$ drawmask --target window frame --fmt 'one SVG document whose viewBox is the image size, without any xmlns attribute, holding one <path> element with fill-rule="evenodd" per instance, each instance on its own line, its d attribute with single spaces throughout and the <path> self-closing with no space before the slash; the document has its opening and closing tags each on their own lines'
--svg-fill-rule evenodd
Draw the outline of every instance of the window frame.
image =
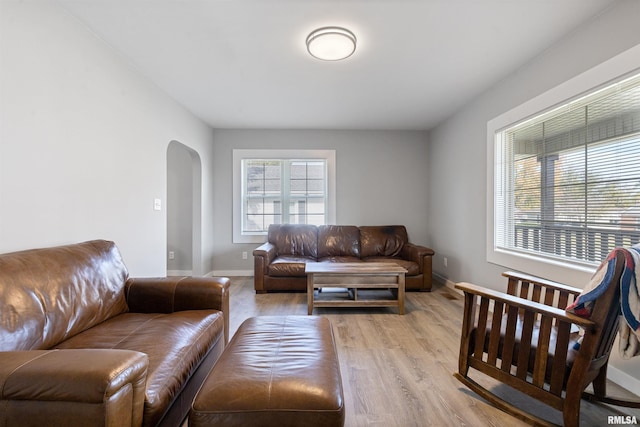
<svg viewBox="0 0 640 427">
<path fill-rule="evenodd" d="M 253 159 L 316 160 L 320 159 L 326 161 L 327 177 L 327 211 L 326 224 L 335 224 L 336 218 L 336 150 L 329 150 L 279 149 L 233 149 L 233 216 L 232 220 L 233 226 L 233 243 L 262 243 L 266 241 L 266 232 L 260 233 L 252 232 L 245 235 L 242 231 L 242 206 L 243 200 L 242 193 L 243 178 L 242 161 Z"/>
<path fill-rule="evenodd" d="M 487 183 L 486 228 L 486 262 L 521 271 L 532 272 L 550 279 L 576 286 L 585 286 L 597 266 L 564 260 L 557 260 L 549 257 L 511 251 L 497 248 L 495 235 L 496 223 L 502 213 L 495 208 L 496 201 L 495 192 L 502 190 L 496 187 L 496 177 L 500 172 L 496 164 L 495 139 L 497 134 L 507 128 L 553 110 L 586 94 L 625 79 L 640 72 L 637 59 L 640 54 L 640 46 L 636 46 L 608 60 L 538 96 L 514 108 L 487 122 Z"/>
</svg>

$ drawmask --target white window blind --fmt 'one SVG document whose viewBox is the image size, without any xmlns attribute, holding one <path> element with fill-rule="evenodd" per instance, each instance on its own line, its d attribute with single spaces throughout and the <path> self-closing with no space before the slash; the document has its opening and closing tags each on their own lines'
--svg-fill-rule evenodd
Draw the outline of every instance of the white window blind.
<svg viewBox="0 0 640 427">
<path fill-rule="evenodd" d="M 525 253 L 582 263 L 598 264 L 613 247 L 640 243 L 640 74 L 624 80 L 593 92 L 559 107 L 497 132 L 495 136 L 494 229 L 495 244 L 498 249 Z"/>
</svg>

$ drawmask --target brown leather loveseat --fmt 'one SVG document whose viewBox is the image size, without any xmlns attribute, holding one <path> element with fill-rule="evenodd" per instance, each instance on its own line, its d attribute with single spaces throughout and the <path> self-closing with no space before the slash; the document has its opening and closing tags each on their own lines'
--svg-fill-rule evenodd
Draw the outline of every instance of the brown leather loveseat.
<svg viewBox="0 0 640 427">
<path fill-rule="evenodd" d="M 0 255 L 0 425 L 43 426 L 131 426 L 180 425 L 188 414 L 193 399 L 202 382 L 224 349 L 228 336 L 229 279 L 225 278 L 130 278 L 117 248 L 113 242 L 97 240 L 73 245 L 23 251 Z"/>
<path fill-rule="evenodd" d="M 430 291 L 432 286 L 432 258 L 435 253 L 432 249 L 409 242 L 408 233 L 403 225 L 377 226 L 325 225 L 320 226 L 300 224 L 271 224 L 268 229 L 267 242 L 254 250 L 254 285 L 256 293 L 262 293 L 270 291 L 306 291 L 305 263 L 314 262 L 394 262 L 406 269 L 405 285 L 408 290 Z"/>
</svg>

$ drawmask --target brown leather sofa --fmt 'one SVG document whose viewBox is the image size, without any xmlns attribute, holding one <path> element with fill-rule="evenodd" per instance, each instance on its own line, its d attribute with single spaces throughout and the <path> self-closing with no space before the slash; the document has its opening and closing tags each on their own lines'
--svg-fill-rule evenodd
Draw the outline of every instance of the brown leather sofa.
<svg viewBox="0 0 640 427">
<path fill-rule="evenodd" d="M 73 245 L 23 251 L 0 255 L 0 425 L 43 426 L 133 426 L 180 425 L 185 420 L 196 392 L 221 354 L 228 339 L 229 301 L 229 278 L 130 278 L 117 248 L 113 242 L 97 240 Z"/>
<path fill-rule="evenodd" d="M 264 293 L 270 291 L 306 291 L 305 264 L 312 262 L 393 262 L 407 269 L 405 284 L 407 290 L 430 291 L 432 286 L 432 258 L 435 253 L 432 249 L 409 242 L 407 230 L 403 225 L 377 226 L 326 225 L 320 226 L 297 224 L 271 224 L 268 230 L 267 242 L 254 250 L 254 285 L 256 293 Z"/>
</svg>

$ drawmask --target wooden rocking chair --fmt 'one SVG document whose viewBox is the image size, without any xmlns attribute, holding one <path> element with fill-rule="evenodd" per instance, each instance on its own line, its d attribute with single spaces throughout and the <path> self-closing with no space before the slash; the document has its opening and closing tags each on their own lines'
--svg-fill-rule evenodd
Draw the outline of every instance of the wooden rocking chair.
<svg viewBox="0 0 640 427">
<path fill-rule="evenodd" d="M 499 397 L 469 377 L 470 367 L 530 396 L 562 412 L 565 427 L 579 427 L 581 398 L 638 408 L 640 403 L 608 398 L 606 394 L 606 378 L 609 356 L 618 330 L 620 309 L 620 288 L 618 284 L 624 268 L 624 256 L 618 252 L 615 256 L 615 270 L 607 291 L 598 298 L 589 319 L 566 312 L 565 308 L 575 300 L 582 290 L 535 277 L 509 272 L 503 274 L 508 280 L 507 294 L 466 283 L 460 283 L 455 286 L 464 292 L 464 309 L 458 371 L 453 375 L 469 388 L 498 408 L 533 425 L 549 426 L 554 424 L 518 408 Z M 585 332 L 580 343 L 574 324 Z M 584 393 L 588 384 L 593 384 L 593 394 Z"/>
</svg>

